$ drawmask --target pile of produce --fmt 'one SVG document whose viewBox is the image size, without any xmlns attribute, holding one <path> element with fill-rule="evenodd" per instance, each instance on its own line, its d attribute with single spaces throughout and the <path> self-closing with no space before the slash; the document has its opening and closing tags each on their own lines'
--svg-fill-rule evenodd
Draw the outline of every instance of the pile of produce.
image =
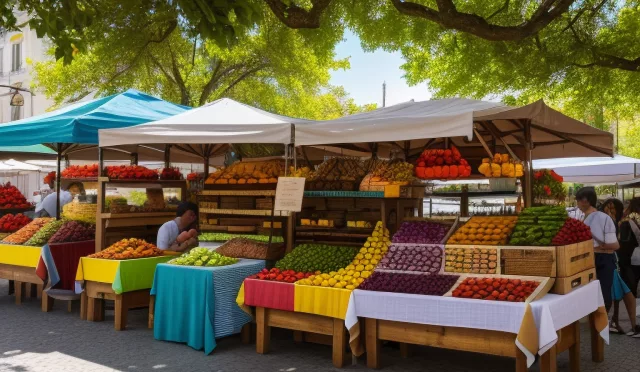
<svg viewBox="0 0 640 372">
<path fill-rule="evenodd" d="M 106 172 L 107 176 L 111 179 L 130 180 L 158 180 L 158 173 L 156 170 L 152 170 L 142 166 L 134 165 L 122 165 L 120 166 L 106 166 Z"/>
<path fill-rule="evenodd" d="M 85 165 L 81 166 L 77 165 L 73 165 L 68 167 L 61 172 L 63 178 L 83 179 L 90 178 L 94 178 L 98 177 L 99 173 L 99 168 L 98 164 L 93 164 L 91 165 Z"/>
<path fill-rule="evenodd" d="M 199 235 L 198 238 L 199 241 L 208 242 L 225 242 L 235 238 L 241 238 L 253 240 L 258 242 L 267 243 L 269 242 L 269 236 L 267 235 L 236 234 L 226 233 L 205 232 Z M 272 238 L 272 243 L 280 243 L 284 242 L 284 238 L 280 236 L 275 236 L 275 234 Z"/>
<path fill-rule="evenodd" d="M 555 202 L 564 202 L 566 194 L 563 184 L 563 177 L 559 175 L 552 170 L 544 169 L 545 170 L 540 170 L 534 173 L 533 190 L 533 195 L 535 203 L 542 203 L 546 200 L 551 200 Z"/>
<path fill-rule="evenodd" d="M 371 222 L 367 221 L 347 221 L 347 227 L 352 228 L 371 228 L 372 226 Z"/>
<path fill-rule="evenodd" d="M 63 205 L 62 216 L 64 219 L 83 222 L 92 224 L 96 224 L 97 204 L 74 202 Z"/>
<path fill-rule="evenodd" d="M 493 158 L 483 158 L 482 163 L 477 170 L 486 177 L 490 178 L 503 177 L 514 178 L 523 176 L 523 167 L 522 163 L 510 158 L 508 154 L 502 154 L 496 153 Z"/>
<path fill-rule="evenodd" d="M 237 259 L 224 256 L 210 249 L 200 247 L 198 248 L 194 248 L 178 257 L 171 260 L 167 263 L 175 265 L 194 266 L 204 266 L 209 267 L 230 265 L 239 261 Z"/>
<path fill-rule="evenodd" d="M 508 239 L 518 220 L 517 216 L 474 216 L 454 233 L 449 239 L 447 244 L 484 245 L 503 245 L 507 243 Z"/>
<path fill-rule="evenodd" d="M 320 164 L 316 170 L 306 183 L 307 190 L 352 191 L 356 191 L 358 188 L 367 171 L 364 163 L 359 158 L 343 157 L 334 157 Z"/>
<path fill-rule="evenodd" d="M 442 296 L 448 292 L 457 281 L 459 277 L 454 275 L 442 275 L 438 274 L 430 275 L 426 275 L 414 273 L 407 273 L 385 272 L 376 271 L 360 285 L 359 289 L 372 291 L 401 293 L 437 296 Z"/>
<path fill-rule="evenodd" d="M 540 283 L 535 281 L 526 281 L 518 279 L 496 278 L 486 278 L 468 277 L 452 292 L 452 296 L 456 297 L 478 299 L 499 301 L 520 302 L 525 302 L 528 297 L 534 292 Z"/>
<path fill-rule="evenodd" d="M 442 266 L 443 256 L 443 252 L 441 247 L 437 245 L 394 245 L 389 246 L 389 251 L 385 257 L 381 259 L 379 269 L 397 270 L 428 273 L 433 274 L 439 272 Z"/>
<path fill-rule="evenodd" d="M 31 206 L 26 199 L 18 189 L 9 182 L 4 185 L 0 184 L 0 209 L 24 208 L 28 208 Z"/>
<path fill-rule="evenodd" d="M 30 218 L 20 213 L 14 215 L 12 214 L 6 214 L 0 218 L 0 233 L 12 233 L 17 231 L 28 224 L 31 220 Z"/>
<path fill-rule="evenodd" d="M 38 231 L 26 242 L 24 244 L 28 246 L 42 246 L 48 242 L 49 240 L 58 230 L 65 222 L 61 220 L 55 220 L 48 223 L 44 226 Z"/>
<path fill-rule="evenodd" d="M 164 255 L 164 252 L 156 247 L 156 246 L 141 239 L 133 238 L 128 239 L 124 239 L 111 245 L 111 246 L 104 250 L 88 256 L 90 258 L 121 260 L 154 257 Z"/>
<path fill-rule="evenodd" d="M 550 246 L 552 240 L 563 226 L 568 216 L 565 208 L 560 206 L 555 207 L 550 206 L 535 207 L 525 208 L 520 214 L 516 225 L 509 241 L 509 245 L 527 246 L 531 245 L 536 246 Z"/>
<path fill-rule="evenodd" d="M 200 173 L 192 172 L 187 175 L 187 180 L 191 182 L 197 181 L 201 181 L 203 178 L 203 177 Z"/>
<path fill-rule="evenodd" d="M 289 172 L 292 177 L 302 177 L 308 179 L 310 179 L 313 175 L 313 171 L 308 167 L 301 167 L 296 169 L 295 167 L 291 166 L 290 165 Z"/>
<path fill-rule="evenodd" d="M 344 268 L 322 273 L 321 272 L 297 283 L 301 285 L 318 286 L 325 286 L 338 288 L 353 289 L 357 287 L 364 279 L 368 278 L 387 252 L 390 244 L 389 237 L 389 232 L 383 225 L 381 221 L 378 221 L 372 236 L 367 238 L 367 240 L 349 265 Z"/>
<path fill-rule="evenodd" d="M 497 249 L 479 248 L 460 248 L 446 247 L 445 252 L 445 272 L 466 273 L 495 274 L 497 270 L 498 258 L 497 253 L 498 255 Z"/>
<path fill-rule="evenodd" d="M 296 281 L 308 278 L 314 274 L 309 272 L 308 273 L 298 272 L 291 270 L 286 270 L 282 271 L 277 268 L 267 269 L 265 268 L 259 273 L 248 278 L 254 279 L 272 281 L 291 283 L 295 283 Z"/>
<path fill-rule="evenodd" d="M 216 252 L 228 257 L 240 258 L 257 259 L 268 260 L 280 258 L 284 249 L 284 245 L 272 246 L 271 253 L 269 250 L 269 246 L 268 244 L 245 238 L 233 238 L 220 247 L 216 249 Z"/>
<path fill-rule="evenodd" d="M 270 161 L 258 162 L 253 161 L 243 162 L 237 162 L 226 168 L 222 168 L 211 174 L 205 182 L 207 184 L 273 184 L 277 183 L 277 178 L 284 175 L 284 163 L 279 160 L 268 160 Z"/>
<path fill-rule="evenodd" d="M 572 244 L 590 240 L 592 237 L 590 227 L 582 222 L 576 219 L 572 218 L 567 218 L 564 224 L 555 237 L 552 239 L 551 244 L 556 246 L 560 246 Z"/>
<path fill-rule="evenodd" d="M 461 154 L 455 146 L 451 146 L 451 149 L 428 149 L 423 151 L 416 163 L 415 174 L 417 178 L 424 179 L 452 179 L 469 177 L 471 174 L 471 168 L 467 161 L 461 157 Z"/>
<path fill-rule="evenodd" d="M 318 271 L 326 273 L 338 270 L 345 267 L 353 260 L 359 249 L 352 247 L 346 247 L 323 244 L 301 244 L 283 258 L 276 263 L 275 267 L 281 270 L 293 270 L 299 272 L 313 272 Z"/>
<path fill-rule="evenodd" d="M 62 225 L 54 235 L 49 239 L 48 243 L 56 243 L 77 242 L 95 240 L 95 225 L 89 225 L 85 224 L 75 221 L 68 221 Z"/>
<path fill-rule="evenodd" d="M 451 226 L 431 221 L 404 221 L 401 225 L 397 232 L 393 235 L 393 243 L 408 243 L 431 244 L 441 244 Z"/>
<path fill-rule="evenodd" d="M 414 167 L 412 164 L 398 160 L 391 161 L 377 161 L 369 171 L 360 184 L 359 191 L 384 191 L 384 186 L 395 184 L 396 185 L 406 185 L 414 180 Z"/>
<path fill-rule="evenodd" d="M 310 219 L 306 219 L 302 218 L 301 221 L 300 225 L 303 226 L 310 226 L 329 227 L 333 227 L 336 225 L 335 224 L 334 220 L 323 219 L 315 220 Z"/>
<path fill-rule="evenodd" d="M 48 185 L 55 181 L 56 179 L 56 173 L 57 172 L 53 171 L 51 172 L 50 172 L 44 177 L 43 182 Z"/>
<path fill-rule="evenodd" d="M 2 240 L 3 243 L 19 244 L 23 244 L 28 241 L 31 237 L 43 227 L 50 222 L 54 220 L 53 218 L 36 218 L 28 224 L 16 232 L 10 235 Z"/>
<path fill-rule="evenodd" d="M 178 168 L 163 168 L 160 174 L 160 179 L 163 180 L 180 180 L 184 179 L 182 174 Z"/>
</svg>

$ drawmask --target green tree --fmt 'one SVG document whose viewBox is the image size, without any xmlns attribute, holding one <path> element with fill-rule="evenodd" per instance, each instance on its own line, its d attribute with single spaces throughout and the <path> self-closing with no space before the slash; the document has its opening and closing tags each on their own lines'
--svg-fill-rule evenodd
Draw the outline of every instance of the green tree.
<svg viewBox="0 0 640 372">
<path fill-rule="evenodd" d="M 239 38 L 237 43 L 227 47 L 207 39 L 191 38 L 180 26 L 167 28 L 158 32 L 140 30 L 124 20 L 112 27 L 117 29 L 77 54 L 71 64 L 64 64 L 63 60 L 42 62 L 35 65 L 36 77 L 35 84 L 58 104 L 79 99 L 96 90 L 99 95 L 110 94 L 132 87 L 160 96 L 165 99 L 186 105 L 199 106 L 221 97 L 230 97 L 249 104 L 288 115 L 316 119 L 328 119 L 350 114 L 361 110 L 342 88 L 329 86 L 330 70 L 350 67 L 347 60 L 336 60 L 332 46 L 318 48 L 309 43 L 309 39 L 299 31 L 288 28 L 273 19 L 265 19 L 255 31 Z M 143 14 L 131 16 L 138 18 Z"/>
</svg>

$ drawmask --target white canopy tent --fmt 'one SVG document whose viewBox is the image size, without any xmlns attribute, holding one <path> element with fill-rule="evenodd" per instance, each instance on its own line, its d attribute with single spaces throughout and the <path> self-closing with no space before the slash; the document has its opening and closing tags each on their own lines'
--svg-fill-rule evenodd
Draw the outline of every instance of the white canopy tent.
<svg viewBox="0 0 640 372">
<path fill-rule="evenodd" d="M 258 143 L 289 144 L 293 142 L 293 125 L 298 124 L 308 124 L 312 121 L 273 114 L 263 110 L 243 104 L 227 98 L 223 98 L 205 105 L 165 119 L 122 129 L 99 130 L 99 142 L 101 147 L 138 144 L 218 144 L 241 143 Z"/>
<path fill-rule="evenodd" d="M 614 184 L 632 180 L 640 176 L 640 159 L 632 158 L 620 155 L 616 155 L 612 158 L 606 157 L 553 159 L 534 160 L 533 165 L 534 169 L 552 169 L 564 178 L 565 182 L 571 182 L 589 184 Z"/>
</svg>

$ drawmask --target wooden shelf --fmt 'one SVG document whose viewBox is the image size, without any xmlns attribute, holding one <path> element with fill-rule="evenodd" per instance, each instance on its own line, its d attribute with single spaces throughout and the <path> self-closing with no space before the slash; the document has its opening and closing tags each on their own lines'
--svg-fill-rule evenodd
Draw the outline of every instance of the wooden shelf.
<svg viewBox="0 0 640 372">
<path fill-rule="evenodd" d="M 65 177 L 61 178 L 61 182 L 98 182 L 98 177 L 77 178 L 63 178 Z"/>
<path fill-rule="evenodd" d="M 218 209 L 206 208 L 202 208 L 198 211 L 201 213 L 215 214 L 226 215 L 232 215 L 255 216 L 259 216 L 270 217 L 272 212 L 271 210 L 260 210 L 238 209 Z M 288 213 L 278 211 L 274 213 L 274 217 L 288 217 Z"/>
<path fill-rule="evenodd" d="M 368 233 L 368 236 L 370 236 L 374 229 L 374 227 L 368 228 L 359 228 L 347 227 L 341 228 L 321 226 L 297 226 L 296 229 L 297 231 L 320 232 L 350 233 L 357 234 Z"/>
<path fill-rule="evenodd" d="M 275 190 L 204 190 L 199 193 L 199 195 L 204 196 L 266 196 L 275 196 Z"/>
<path fill-rule="evenodd" d="M 517 195 L 521 194 L 515 191 L 514 192 L 504 191 L 480 191 L 478 192 L 467 192 L 468 198 L 479 197 L 486 197 L 490 196 L 499 197 L 503 196 L 506 197 L 519 196 Z M 461 197 L 464 192 L 436 192 L 434 193 L 429 193 L 425 194 L 425 198 L 428 197 Z"/>
<path fill-rule="evenodd" d="M 100 213 L 100 217 L 103 219 L 115 219 L 136 218 L 162 217 L 174 217 L 176 214 L 175 210 L 174 212 L 169 211 L 167 212 L 156 212 L 124 213 Z"/>
</svg>

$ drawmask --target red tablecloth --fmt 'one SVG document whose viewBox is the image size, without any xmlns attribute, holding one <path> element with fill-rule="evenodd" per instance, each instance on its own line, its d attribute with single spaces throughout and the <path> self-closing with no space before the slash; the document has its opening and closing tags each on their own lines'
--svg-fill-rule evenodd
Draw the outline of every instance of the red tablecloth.
<svg viewBox="0 0 640 372">
<path fill-rule="evenodd" d="M 80 258 L 91 254 L 95 252 L 95 240 L 91 241 L 49 244 L 49 248 L 53 263 L 48 259 L 45 263 L 46 258 L 42 254 L 36 271 L 38 276 L 44 280 L 53 279 L 54 275 L 50 275 L 49 271 L 56 269 L 59 281 L 51 283 L 51 288 L 55 289 L 74 290 L 76 273 Z M 50 267 L 53 264 L 55 268 Z"/>
</svg>

